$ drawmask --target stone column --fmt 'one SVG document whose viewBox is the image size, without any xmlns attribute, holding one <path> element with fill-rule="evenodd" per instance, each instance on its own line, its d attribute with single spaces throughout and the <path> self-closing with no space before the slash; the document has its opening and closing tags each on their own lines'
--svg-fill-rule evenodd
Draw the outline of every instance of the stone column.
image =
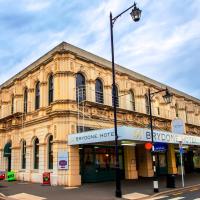
<svg viewBox="0 0 200 200">
<path fill-rule="evenodd" d="M 78 146 L 68 146 L 69 156 L 69 161 L 68 178 L 68 186 L 80 186 L 81 184 L 80 167 L 80 165 L 79 150 Z"/>
<path fill-rule="evenodd" d="M 147 151 L 144 146 L 143 144 L 136 146 L 137 150 L 137 154 L 138 168 L 138 175 L 142 177 L 152 177 L 154 173 L 153 174 L 152 160 L 151 151 Z"/>
<path fill-rule="evenodd" d="M 168 164 L 168 173 L 171 174 L 177 174 L 176 160 L 175 156 L 174 145 L 172 144 L 168 144 L 168 151 L 167 158 L 168 162 L 167 160 Z"/>
<path fill-rule="evenodd" d="M 124 151 L 125 167 L 125 178 L 128 179 L 137 179 L 138 177 L 138 173 L 136 169 L 136 162 L 135 151 L 135 147 L 127 146 L 125 146 Z"/>
<path fill-rule="evenodd" d="M 31 171 L 33 167 L 33 157 L 32 150 L 33 146 L 31 145 L 27 145 L 26 148 L 26 168 L 24 176 L 24 180 L 27 181 L 31 181 Z"/>
</svg>

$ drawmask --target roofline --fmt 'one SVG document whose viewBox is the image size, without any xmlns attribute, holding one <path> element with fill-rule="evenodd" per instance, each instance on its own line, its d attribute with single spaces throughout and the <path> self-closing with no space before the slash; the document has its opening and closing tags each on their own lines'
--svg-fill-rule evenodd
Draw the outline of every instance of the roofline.
<svg viewBox="0 0 200 200">
<path fill-rule="evenodd" d="M 2 84 L 0 86 L 0 90 L 10 85 L 15 80 L 21 77 L 30 71 L 34 70 L 35 69 L 42 64 L 48 60 L 57 52 L 68 51 L 73 53 L 84 58 L 108 68 L 111 69 L 111 62 L 108 60 L 94 54 L 84 50 L 80 48 L 65 42 L 62 42 L 42 56 L 35 61 L 24 69 L 12 77 Z M 164 84 L 150 78 L 138 73 L 124 67 L 117 64 L 115 64 L 116 68 L 116 71 L 129 75 L 130 75 L 134 78 L 142 81 L 162 89 L 168 87 L 172 93 L 196 102 L 196 103 L 200 104 L 200 99 L 197 98 L 187 94 L 183 92 Z"/>
</svg>

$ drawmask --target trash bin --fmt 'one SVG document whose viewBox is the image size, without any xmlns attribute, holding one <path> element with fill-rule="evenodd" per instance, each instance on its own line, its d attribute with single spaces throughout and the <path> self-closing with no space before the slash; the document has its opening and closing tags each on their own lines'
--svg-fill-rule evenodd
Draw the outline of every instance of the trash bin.
<svg viewBox="0 0 200 200">
<path fill-rule="evenodd" d="M 44 172 L 43 175 L 43 185 L 51 185 L 50 182 L 50 172 Z"/>
<path fill-rule="evenodd" d="M 167 188 L 175 188 L 175 175 L 173 174 L 167 174 Z"/>
</svg>

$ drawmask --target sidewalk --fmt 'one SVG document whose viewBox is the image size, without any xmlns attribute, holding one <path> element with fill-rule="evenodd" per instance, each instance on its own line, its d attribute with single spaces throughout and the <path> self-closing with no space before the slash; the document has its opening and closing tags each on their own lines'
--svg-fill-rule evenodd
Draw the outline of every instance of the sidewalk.
<svg viewBox="0 0 200 200">
<path fill-rule="evenodd" d="M 76 199 L 87 200 L 110 200 L 115 199 L 114 195 L 115 191 L 115 182 L 108 182 L 98 183 L 84 184 L 79 188 L 66 188 L 59 186 L 41 186 L 41 184 L 26 183 L 16 182 L 10 182 L 10 183 L 1 180 L 0 185 L 0 192 L 7 196 L 16 195 L 16 194 L 25 193 L 24 196 L 29 195 L 27 194 L 37 196 L 30 199 L 37 200 L 47 199 L 50 200 L 65 200 L 63 199 L 72 200 Z M 152 179 L 148 178 L 142 178 L 142 179 L 131 181 L 122 181 L 122 194 L 138 193 L 150 195 L 154 194 L 152 184 Z M 200 172 L 195 174 L 190 174 L 185 177 L 185 186 L 189 186 L 193 185 L 200 184 Z M 169 188 L 166 188 L 166 177 L 159 177 L 159 188 L 160 192 L 169 190 Z M 176 184 L 177 188 L 181 186 L 181 178 L 180 176 L 176 178 Z M 21 199 L 18 196 L 17 199 Z"/>
</svg>

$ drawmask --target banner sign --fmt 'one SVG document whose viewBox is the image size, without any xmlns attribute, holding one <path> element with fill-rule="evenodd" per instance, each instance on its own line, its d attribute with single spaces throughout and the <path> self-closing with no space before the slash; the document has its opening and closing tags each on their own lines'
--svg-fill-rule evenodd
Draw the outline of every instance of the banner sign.
<svg viewBox="0 0 200 200">
<path fill-rule="evenodd" d="M 69 166 L 68 152 L 66 151 L 62 151 L 58 152 L 58 169 L 63 170 L 67 170 Z"/>
<path fill-rule="evenodd" d="M 114 129 L 112 128 L 110 129 L 106 129 L 96 130 L 74 134 L 72 134 L 68 135 L 68 144 L 70 145 L 87 144 L 105 142 L 114 141 L 115 139 Z M 183 134 L 178 134 L 170 132 L 156 130 L 155 129 L 153 133 L 154 141 L 154 142 L 163 143 L 179 144 L 179 141 L 182 141 L 182 144 L 187 145 L 200 145 L 200 137 Z M 125 140 L 136 141 L 151 142 L 151 132 L 149 129 L 139 128 L 130 127 L 124 126 L 120 126 L 122 127 L 118 127 L 118 140 Z"/>
<path fill-rule="evenodd" d="M 185 124 L 183 120 L 179 118 L 175 118 L 177 119 L 172 120 L 171 127 L 172 125 L 172 132 L 175 133 L 180 134 L 184 134 L 185 130 Z"/>
</svg>

